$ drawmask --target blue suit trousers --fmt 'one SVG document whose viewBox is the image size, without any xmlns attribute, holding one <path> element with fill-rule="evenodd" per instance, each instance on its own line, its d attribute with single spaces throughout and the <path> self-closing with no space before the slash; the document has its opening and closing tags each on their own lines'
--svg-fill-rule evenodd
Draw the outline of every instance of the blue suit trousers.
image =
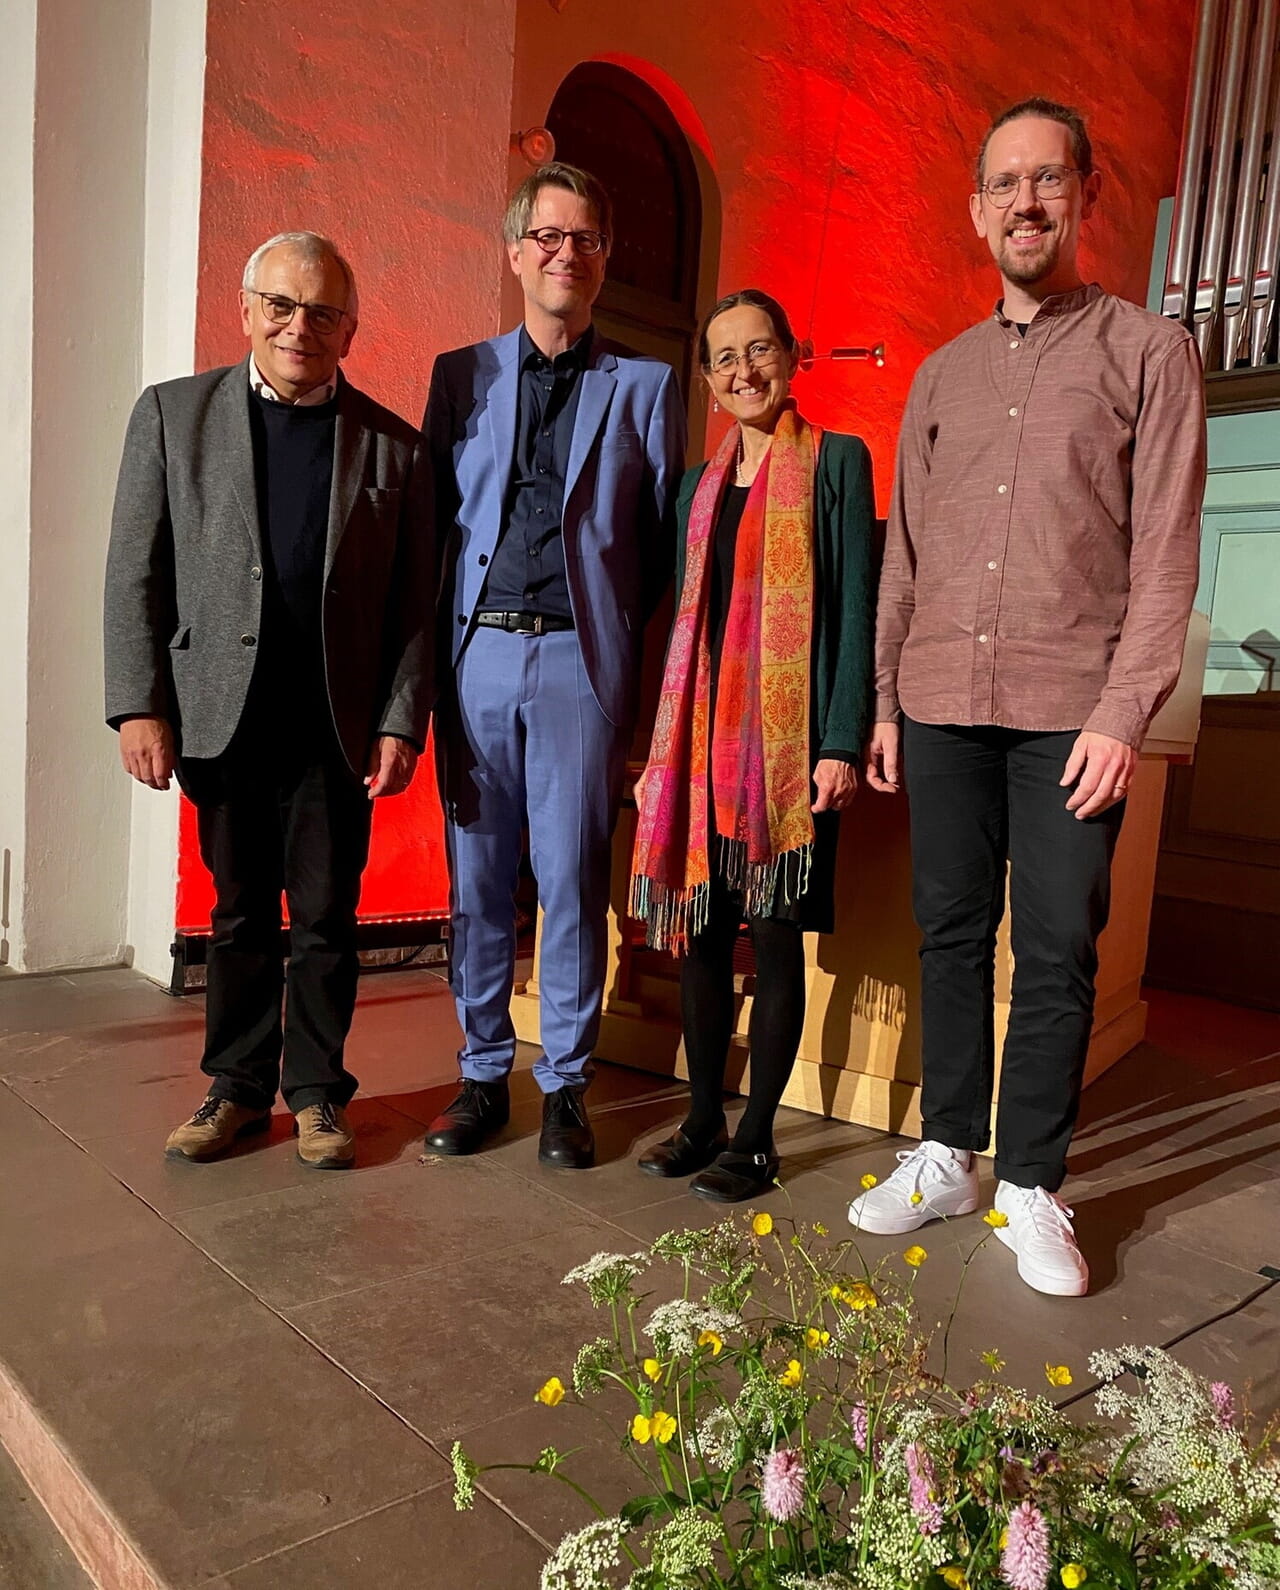
<svg viewBox="0 0 1280 1590">
<path fill-rule="evenodd" d="M 463 1075 L 481 1081 L 501 1080 L 512 1068 L 516 1042 L 510 1011 L 516 951 L 515 894 L 525 825 L 543 916 L 539 973 L 542 1054 L 533 1069 L 542 1091 L 587 1084 L 600 1022 L 606 962 L 612 837 L 630 732 L 607 719 L 592 693 L 576 632 L 530 636 L 477 627 L 468 639 L 437 711 L 437 741 L 451 887 L 452 985 L 464 1041 L 458 1057 Z"/>
</svg>

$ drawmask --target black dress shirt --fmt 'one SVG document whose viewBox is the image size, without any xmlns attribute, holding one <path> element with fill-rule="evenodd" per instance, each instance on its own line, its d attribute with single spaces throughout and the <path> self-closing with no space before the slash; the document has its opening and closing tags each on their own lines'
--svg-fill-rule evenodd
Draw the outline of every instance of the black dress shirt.
<svg viewBox="0 0 1280 1590">
<path fill-rule="evenodd" d="M 548 360 L 523 329 L 520 337 L 521 358 L 514 465 L 501 528 L 479 611 L 520 611 L 564 619 L 572 618 L 562 535 L 562 521 L 569 454 L 581 388 L 581 374 L 590 362 L 594 332 L 590 327 L 568 350 Z"/>
</svg>

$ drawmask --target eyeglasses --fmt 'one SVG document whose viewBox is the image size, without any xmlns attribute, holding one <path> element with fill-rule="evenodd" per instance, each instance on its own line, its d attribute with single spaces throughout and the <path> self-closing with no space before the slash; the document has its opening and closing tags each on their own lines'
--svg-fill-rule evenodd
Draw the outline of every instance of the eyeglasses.
<svg viewBox="0 0 1280 1590">
<path fill-rule="evenodd" d="M 1079 169 L 1059 165 L 1043 166 L 1034 176 L 1022 176 L 1006 172 L 997 174 L 978 186 L 980 192 L 984 193 L 995 207 L 1003 209 L 1009 207 L 1019 195 L 1024 182 L 1031 182 L 1036 198 L 1050 200 L 1062 197 L 1066 193 L 1069 176 L 1082 174 Z"/>
<path fill-rule="evenodd" d="M 589 230 L 577 230 L 569 232 L 553 227 L 545 227 L 522 234 L 522 238 L 533 240 L 541 251 L 550 256 L 558 255 L 567 237 L 571 239 L 576 253 L 586 256 L 593 256 L 607 249 L 608 239 L 605 233 Z"/>
<path fill-rule="evenodd" d="M 254 290 L 256 295 L 261 299 L 263 311 L 267 319 L 274 324 L 283 326 L 289 324 L 299 310 L 305 312 L 307 320 L 313 330 L 323 335 L 331 334 L 338 328 L 344 318 L 348 318 L 350 312 L 323 304 L 298 302 L 284 295 L 271 294 Z"/>
<path fill-rule="evenodd" d="M 726 377 L 735 373 L 739 364 L 745 360 L 749 369 L 764 373 L 773 369 L 779 361 L 782 349 L 772 343 L 758 342 L 750 345 L 744 353 L 735 353 L 725 350 L 712 359 L 707 367 L 715 376 Z"/>
</svg>

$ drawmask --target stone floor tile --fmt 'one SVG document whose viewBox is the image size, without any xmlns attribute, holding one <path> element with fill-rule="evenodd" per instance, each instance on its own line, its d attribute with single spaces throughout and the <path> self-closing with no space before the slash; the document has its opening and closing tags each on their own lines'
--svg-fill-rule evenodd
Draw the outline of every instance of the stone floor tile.
<svg viewBox="0 0 1280 1590">
<path fill-rule="evenodd" d="M 1176 1358 L 1207 1377 L 1227 1382 L 1234 1390 L 1238 1416 L 1247 1417 L 1247 1427 L 1255 1437 L 1268 1420 L 1280 1413 L 1280 1351 L 1280 1285 L 1275 1285 L 1237 1312 L 1197 1331 L 1178 1344 L 1174 1350 Z"/>
<path fill-rule="evenodd" d="M 500 1584 L 516 1590 L 534 1586 L 546 1551 L 515 1520 L 481 1496 L 473 1510 L 460 1514 L 454 1509 L 450 1482 L 231 1573 L 206 1590 L 429 1590 L 487 1590 Z"/>
<path fill-rule="evenodd" d="M 176 1584 L 208 1577 L 431 1484 L 445 1468 L 438 1454 L 107 1173 L 37 1117 L 24 1136 L 46 1152 L 45 1169 L 63 1188 L 60 1200 L 20 1205 L 9 1159 L 0 1160 L 0 1208 L 23 1208 L 23 1220 L 0 1222 L 0 1272 L 5 1278 L 4 1307 L 0 1311 L 0 1361 L 110 1510 L 123 1521 L 141 1553 Z M 20 1104 L 0 1092 L 4 1130 Z"/>
<path fill-rule="evenodd" d="M 631 1251 L 626 1235 L 583 1214 L 571 1226 L 503 1251 L 496 1260 L 477 1255 L 398 1280 L 287 1310 L 287 1317 L 312 1341 L 444 1450 L 463 1431 L 532 1405 L 535 1392 L 554 1373 L 568 1384 L 578 1346 L 604 1332 L 607 1322 L 591 1308 L 580 1288 L 561 1285 L 563 1275 L 598 1251 Z"/>
<path fill-rule="evenodd" d="M 307 1184 L 176 1215 L 176 1224 L 191 1240 L 272 1307 L 286 1308 L 446 1265 L 466 1255 L 475 1266 L 506 1265 L 498 1256 L 533 1237 L 571 1231 L 581 1214 L 561 1198 L 476 1158 L 438 1158 L 359 1173 L 313 1173 Z"/>
</svg>

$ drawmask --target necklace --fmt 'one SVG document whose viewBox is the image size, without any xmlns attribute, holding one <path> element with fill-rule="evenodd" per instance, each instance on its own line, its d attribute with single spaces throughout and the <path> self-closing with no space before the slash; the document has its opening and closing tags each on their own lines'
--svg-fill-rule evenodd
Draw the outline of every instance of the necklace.
<svg viewBox="0 0 1280 1590">
<path fill-rule="evenodd" d="M 735 470 L 735 485 L 742 487 L 750 486 L 751 482 L 743 479 L 745 456 L 744 436 L 740 427 L 739 429 Z"/>
</svg>

